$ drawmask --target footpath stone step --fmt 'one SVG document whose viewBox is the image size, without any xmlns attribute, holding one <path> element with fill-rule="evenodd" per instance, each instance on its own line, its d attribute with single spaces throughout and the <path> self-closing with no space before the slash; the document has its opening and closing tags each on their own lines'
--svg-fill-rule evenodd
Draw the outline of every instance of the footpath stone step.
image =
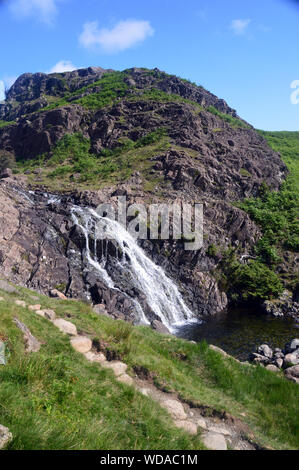
<svg viewBox="0 0 299 470">
<path fill-rule="evenodd" d="M 56 319 L 56 315 L 54 311 L 49 309 L 45 310 L 35 310 L 34 312 L 38 315 L 46 319 L 51 321 L 52 323 Z"/>
<path fill-rule="evenodd" d="M 132 377 L 131 377 L 127 374 L 123 374 L 117 377 L 117 381 L 118 381 L 127 385 L 133 385 L 134 383 L 134 381 Z"/>
<path fill-rule="evenodd" d="M 110 368 L 114 373 L 116 377 L 118 377 L 122 375 L 126 372 L 128 366 L 126 364 L 119 361 L 114 361 L 108 362 L 104 363 L 103 362 L 103 366 L 107 368 Z"/>
<path fill-rule="evenodd" d="M 231 431 L 225 428 L 221 427 L 214 426 L 210 426 L 208 429 L 210 433 L 211 432 L 221 434 L 225 436 L 230 436 L 232 435 Z"/>
<path fill-rule="evenodd" d="M 194 435 L 198 434 L 197 433 L 198 428 L 197 427 L 193 422 L 186 420 L 178 420 L 174 421 L 175 426 L 182 429 L 188 433 Z"/>
<path fill-rule="evenodd" d="M 54 311 L 50 309 L 47 309 L 43 310 L 46 320 L 47 319 L 53 322 L 56 318 L 56 316 L 55 311 Z"/>
<path fill-rule="evenodd" d="M 207 425 L 206 421 L 202 418 L 199 418 L 197 421 L 198 428 L 199 427 L 203 429 L 207 429 Z"/>
<path fill-rule="evenodd" d="M 161 406 L 165 408 L 173 417 L 179 420 L 184 420 L 188 419 L 183 406 L 179 401 L 175 400 L 167 400 L 161 402 Z"/>
<path fill-rule="evenodd" d="M 41 305 L 39 304 L 35 305 L 29 305 L 28 308 L 30 311 L 36 311 L 41 310 Z"/>
<path fill-rule="evenodd" d="M 226 441 L 223 435 L 222 434 L 211 432 L 207 432 L 209 433 L 204 434 L 202 438 L 204 445 L 210 450 L 227 450 L 227 446 Z"/>
<path fill-rule="evenodd" d="M 73 348 L 78 352 L 83 353 L 81 354 L 87 353 L 91 350 L 92 346 L 92 342 L 88 337 L 82 336 L 75 336 L 70 341 Z"/>
<path fill-rule="evenodd" d="M 86 353 L 83 353 L 87 360 L 91 362 L 102 363 L 106 362 L 106 357 L 101 353 L 95 353 L 91 351 L 90 351 Z"/>
<path fill-rule="evenodd" d="M 103 367 L 110 369 L 114 372 L 117 381 L 130 386 L 135 386 L 137 390 L 146 396 L 150 396 L 169 412 L 174 421 L 174 425 L 179 428 L 192 435 L 196 435 L 200 427 L 204 432 L 202 439 L 205 446 L 211 450 L 227 450 L 227 444 L 224 436 L 231 436 L 230 431 L 223 427 L 208 427 L 206 421 L 202 418 L 192 419 L 194 414 L 191 410 L 189 420 L 181 401 L 174 399 L 167 399 L 149 388 L 140 387 L 134 379 L 126 373 L 128 365 L 120 361 L 108 361 L 103 353 L 96 352 L 92 351 L 92 341 L 86 336 L 78 335 L 76 326 L 72 323 L 61 318 L 56 318 L 55 311 L 48 309 L 42 310 L 40 305 L 31 305 L 27 308 L 37 314 L 50 321 L 62 332 L 71 336 L 70 342 L 73 348 L 78 352 L 84 355 L 87 360 L 91 362 L 98 363 Z M 26 303 L 22 301 L 16 301 L 16 305 L 26 307 Z M 8 429 L 0 426 L 0 449 L 1 447 L 1 429 Z M 4 299 L 0 296 L 0 301 Z"/>
<path fill-rule="evenodd" d="M 15 300 L 15 304 L 18 306 L 25 308 L 26 308 L 26 302 L 21 300 Z"/>
<path fill-rule="evenodd" d="M 76 336 L 77 334 L 77 330 L 76 326 L 72 323 L 61 318 L 57 318 L 59 319 L 55 319 L 53 323 L 60 331 L 71 336 Z"/>
</svg>

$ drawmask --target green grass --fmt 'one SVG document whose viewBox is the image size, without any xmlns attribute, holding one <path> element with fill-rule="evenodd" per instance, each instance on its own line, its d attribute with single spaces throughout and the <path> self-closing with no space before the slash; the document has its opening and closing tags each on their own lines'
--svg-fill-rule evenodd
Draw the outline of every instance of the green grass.
<svg viewBox="0 0 299 470">
<path fill-rule="evenodd" d="M 111 106 L 116 100 L 120 99 L 125 96 L 129 87 L 124 81 L 125 76 L 125 72 L 112 72 L 114 73 L 104 74 L 101 80 L 92 85 L 92 88 L 96 86 L 100 86 L 100 91 L 91 94 L 79 99 L 74 102 L 81 105 L 84 107 L 91 109 L 99 109 L 104 107 Z M 82 94 L 82 89 L 80 91 Z"/>
<path fill-rule="evenodd" d="M 149 133 L 135 142 L 126 138 L 120 139 L 119 143 L 114 149 L 105 149 L 98 155 L 90 154 L 90 140 L 79 133 L 65 135 L 56 145 L 53 149 L 51 158 L 47 159 L 47 155 L 42 155 L 37 159 L 18 162 L 18 169 L 22 172 L 29 170 L 34 171 L 37 167 L 41 168 L 40 183 L 53 190 L 63 189 L 72 184 L 74 178 L 77 185 L 100 187 L 107 184 L 112 184 L 116 181 L 125 181 L 138 169 L 146 179 L 153 164 L 152 157 L 169 147 L 169 140 L 165 128 L 159 128 Z M 35 175 L 28 175 L 29 180 L 36 184 Z"/>
<path fill-rule="evenodd" d="M 299 132 L 269 132 L 261 131 L 260 133 L 265 137 L 272 148 L 280 153 L 282 158 L 287 165 L 290 173 L 278 192 L 273 191 L 264 184 L 260 187 L 260 197 L 248 199 L 242 202 L 239 207 L 248 212 L 252 219 L 262 228 L 263 236 L 257 245 L 256 252 L 260 259 L 268 265 L 277 264 L 280 259 L 278 253 L 283 249 L 298 251 L 299 247 L 299 222 L 298 218 L 299 210 Z"/>
<path fill-rule="evenodd" d="M 218 110 L 213 106 L 208 106 L 207 111 L 211 113 L 220 118 L 226 122 L 232 127 L 248 129 L 251 127 L 244 122 L 239 119 L 232 116 L 228 114 L 223 113 Z"/>
<path fill-rule="evenodd" d="M 223 253 L 222 260 L 220 264 L 222 275 L 220 282 L 224 291 L 229 292 L 230 299 L 235 302 L 260 302 L 266 299 L 271 299 L 276 298 L 283 292 L 283 285 L 278 275 L 264 263 L 260 259 L 253 260 L 249 260 L 247 264 L 243 264 L 237 260 L 236 254 L 234 249 L 229 249 Z"/>
<path fill-rule="evenodd" d="M 116 101 L 124 97 L 127 92 L 128 87 L 124 81 L 127 72 L 111 72 L 103 75 L 101 79 L 72 93 L 66 93 L 62 98 L 53 101 L 46 107 L 40 110 L 42 112 L 48 110 L 55 109 L 62 106 L 66 106 L 70 104 L 78 104 L 88 109 L 96 110 L 105 107 L 110 106 Z M 79 96 L 93 89 L 96 90 L 80 98 Z M 77 95 L 79 99 L 75 99 Z"/>
<path fill-rule="evenodd" d="M 246 211 L 262 230 L 262 236 L 254 248 L 255 260 L 245 265 L 237 261 L 235 250 L 230 250 L 225 253 L 220 267 L 221 271 L 221 280 L 224 289 L 228 291 L 232 301 L 259 301 L 278 297 L 286 286 L 292 290 L 298 281 L 298 275 L 290 269 L 287 273 L 277 271 L 277 266 L 281 263 L 285 249 L 296 253 L 299 248 L 299 222 L 298 218 L 299 210 L 299 132 L 273 132 L 259 131 L 262 136 L 266 138 L 273 150 L 280 152 L 282 158 L 288 167 L 290 173 L 282 184 L 280 190 L 276 192 L 268 188 L 266 184 L 262 183 L 259 192 L 259 197 L 246 199 L 236 205 Z M 242 176 L 250 177 L 240 170 Z"/>
<path fill-rule="evenodd" d="M 16 124 L 16 122 L 14 121 L 1 121 L 0 119 L 0 129 L 11 125 Z"/>
<path fill-rule="evenodd" d="M 7 366 L 0 368 L 0 423 L 9 427 L 14 437 L 9 449 L 138 449 L 197 449 L 202 448 L 199 437 L 191 437 L 174 427 L 170 417 L 157 404 L 131 388 L 116 382 L 112 373 L 96 365 L 91 364 L 81 355 L 72 350 L 68 338 L 60 333 L 52 324 L 33 313 L 13 305 L 8 295 L 7 301 L 0 305 L 0 326 L 1 338 L 5 340 L 9 353 Z M 86 319 L 87 333 L 101 335 L 101 327 L 96 317 L 86 305 L 73 302 L 61 304 L 45 301 L 52 306 L 64 317 L 67 311 L 77 324 L 81 316 Z M 25 354 L 22 335 L 12 320 L 15 316 L 25 323 L 34 335 L 44 343 L 39 353 Z M 22 295 L 28 300 L 28 295 Z"/>
<path fill-rule="evenodd" d="M 184 98 L 177 94 L 171 93 L 167 93 L 157 88 L 153 87 L 132 95 L 128 97 L 128 100 L 133 101 L 143 100 L 148 101 L 159 102 L 157 103 L 179 102 L 189 104 L 196 107 L 198 111 L 205 109 L 198 103 L 194 101 Z"/>
<path fill-rule="evenodd" d="M 97 365 L 92 365 L 71 349 L 68 338 L 64 336 L 50 323 L 34 314 L 11 303 L 16 294 L 1 293 L 6 299 L 6 303 L 0 303 L 0 331 L 10 351 L 8 365 L 0 369 L 0 422 L 10 428 L 14 436 L 10 449 L 190 449 L 201 448 L 200 437 L 189 437 L 173 426 L 166 412 L 150 399 L 115 381 L 111 373 Z M 196 345 L 174 337 L 160 335 L 147 327 L 137 327 L 94 314 L 86 304 L 74 301 L 62 301 L 37 295 L 43 307 L 54 308 L 57 314 L 75 323 L 78 331 L 108 343 L 110 349 L 116 351 L 129 366 L 129 375 L 135 366 L 142 366 L 150 372 L 156 385 L 177 393 L 184 399 L 221 411 L 227 411 L 248 424 L 261 445 L 269 445 L 277 449 L 294 449 L 299 447 L 298 386 L 260 367 L 238 363 L 231 358 L 225 358 L 202 343 Z M 38 339 L 45 342 L 38 353 L 25 355 L 21 333 L 12 322 L 14 315 L 24 322 Z M 30 303 L 38 303 L 31 299 L 32 292 L 19 288 L 21 298 Z"/>
<path fill-rule="evenodd" d="M 72 93 L 66 93 L 63 97 L 56 100 L 50 99 L 51 103 L 46 107 L 41 109 L 40 112 L 71 104 L 78 104 L 88 109 L 95 110 L 111 106 L 126 97 L 129 101 L 140 100 L 140 99 L 163 103 L 168 102 L 180 102 L 190 104 L 201 110 L 203 109 L 198 103 L 182 97 L 180 95 L 167 93 L 155 87 L 144 90 L 140 90 L 128 86 L 123 79 L 130 73 L 126 70 L 122 72 L 115 72 L 104 74 L 100 80 L 95 82 Z M 90 93 L 76 99 L 76 97 L 89 91 L 92 90 Z M 161 74 L 161 78 L 168 76 L 165 74 Z M 156 77 L 156 71 L 152 72 Z M 189 80 L 181 80 L 187 82 Z"/>
</svg>

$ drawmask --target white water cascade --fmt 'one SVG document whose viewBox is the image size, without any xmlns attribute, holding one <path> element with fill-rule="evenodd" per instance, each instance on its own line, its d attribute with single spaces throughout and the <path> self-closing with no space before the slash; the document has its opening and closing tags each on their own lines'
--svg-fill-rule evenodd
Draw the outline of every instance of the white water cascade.
<svg viewBox="0 0 299 470">
<path fill-rule="evenodd" d="M 97 260 L 97 227 L 106 233 L 107 239 L 114 241 L 120 249 L 122 254 L 121 258 L 118 262 L 129 272 L 135 286 L 145 297 L 147 303 L 155 314 L 160 318 L 163 323 L 170 331 L 174 332 L 177 327 L 184 324 L 198 321 L 192 312 L 185 303 L 177 287 L 171 279 L 169 279 L 162 268 L 158 266 L 146 256 L 145 252 L 139 247 L 136 241 L 125 229 L 122 225 L 115 221 L 101 217 L 92 209 L 78 207 L 74 206 L 72 210 L 72 217 L 75 224 L 80 227 L 84 235 L 86 242 L 85 248 L 87 261 L 98 273 L 101 280 L 110 288 L 116 288 L 112 279 L 105 268 L 108 254 L 104 254 L 102 260 Z M 141 306 L 136 299 L 130 298 L 136 306 L 136 312 L 140 324 L 149 324 Z M 90 237 L 95 240 L 93 254 L 90 249 L 89 242 Z"/>
</svg>

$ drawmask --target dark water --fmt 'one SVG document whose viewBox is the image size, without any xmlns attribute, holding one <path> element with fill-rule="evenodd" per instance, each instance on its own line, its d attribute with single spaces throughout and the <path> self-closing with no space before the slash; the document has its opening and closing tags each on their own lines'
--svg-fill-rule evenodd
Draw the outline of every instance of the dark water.
<svg viewBox="0 0 299 470">
<path fill-rule="evenodd" d="M 177 331 L 176 335 L 180 337 L 198 342 L 205 339 L 210 344 L 214 344 L 240 360 L 248 360 L 248 354 L 254 350 L 256 346 L 266 343 L 271 347 L 277 347 L 281 348 L 293 338 L 299 337 L 299 324 L 290 319 L 278 318 L 267 316 L 255 310 L 238 309 L 240 310 L 232 310 L 227 313 L 213 318 L 201 324 L 195 324 L 182 327 Z"/>
</svg>

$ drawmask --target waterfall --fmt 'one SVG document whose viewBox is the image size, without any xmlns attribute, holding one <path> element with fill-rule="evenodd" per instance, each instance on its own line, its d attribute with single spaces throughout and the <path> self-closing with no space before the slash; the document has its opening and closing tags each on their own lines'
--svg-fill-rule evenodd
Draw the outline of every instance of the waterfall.
<svg viewBox="0 0 299 470">
<path fill-rule="evenodd" d="M 107 239 L 114 240 L 115 245 L 120 248 L 121 258 L 118 262 L 130 275 L 136 288 L 145 296 L 147 304 L 169 330 L 173 332 L 179 326 L 191 322 L 197 321 L 194 315 L 185 303 L 177 287 L 173 281 L 167 277 L 163 269 L 155 264 L 138 245 L 136 241 L 125 229 L 122 225 L 115 221 L 101 217 L 92 209 L 78 207 L 74 206 L 72 210 L 72 216 L 74 223 L 80 227 L 84 235 L 86 243 L 85 248 L 87 261 L 98 273 L 101 280 L 110 288 L 115 288 L 114 282 L 105 268 L 108 255 L 103 252 L 102 260 L 98 260 L 96 252 L 97 232 L 99 228 L 106 233 Z M 130 300 L 135 302 L 139 323 L 150 324 L 144 313 L 142 308 L 138 302 L 130 297 Z M 90 249 L 89 238 L 94 239 L 94 249 L 92 254 Z"/>
</svg>

